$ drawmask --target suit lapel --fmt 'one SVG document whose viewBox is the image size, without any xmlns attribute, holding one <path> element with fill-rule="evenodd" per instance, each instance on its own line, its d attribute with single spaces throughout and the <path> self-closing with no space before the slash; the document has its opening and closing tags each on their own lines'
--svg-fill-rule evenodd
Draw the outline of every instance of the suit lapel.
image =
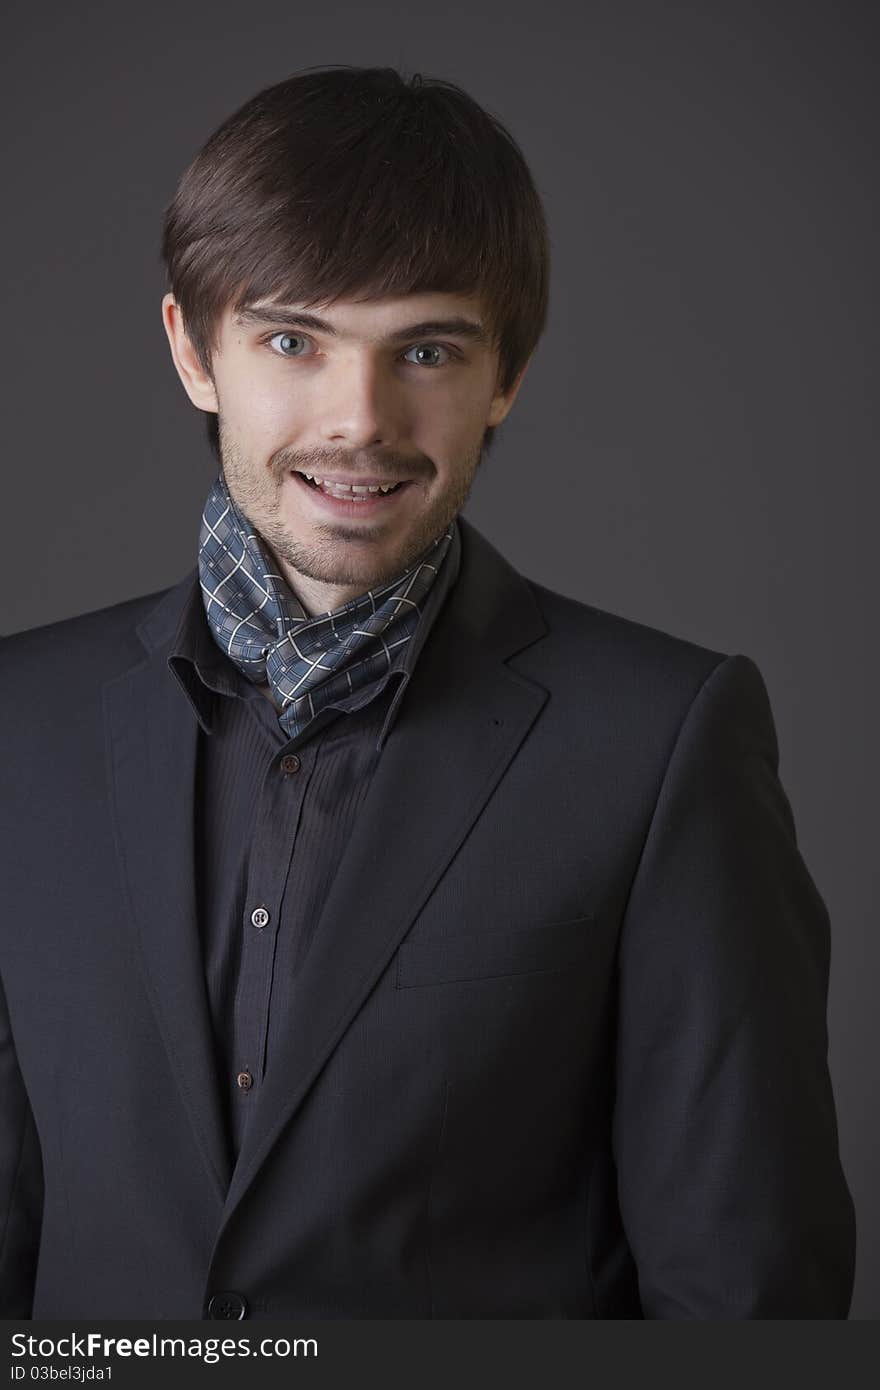
<svg viewBox="0 0 880 1390">
<path fill-rule="evenodd" d="M 167 664 L 168 637 L 173 634 L 183 603 L 192 597 L 195 576 L 191 573 L 162 599 L 138 631 L 150 654 L 147 661 L 106 684 L 104 689 L 109 778 L 118 854 L 141 966 L 169 1063 L 210 1177 L 221 1201 L 226 1197 L 231 1169 L 212 1040 L 212 1031 L 196 913 L 194 849 L 194 788 L 198 724 Z"/>
<path fill-rule="evenodd" d="M 528 584 L 470 524 L 459 518 L 462 540 L 461 572 L 419 657 L 396 722 L 384 748 L 295 985 L 285 1034 L 273 1057 L 232 1178 L 224 1213 L 225 1223 L 257 1175 L 270 1150 L 366 998 L 487 801 L 542 708 L 548 691 L 507 667 L 504 661 L 547 631 Z"/>
</svg>

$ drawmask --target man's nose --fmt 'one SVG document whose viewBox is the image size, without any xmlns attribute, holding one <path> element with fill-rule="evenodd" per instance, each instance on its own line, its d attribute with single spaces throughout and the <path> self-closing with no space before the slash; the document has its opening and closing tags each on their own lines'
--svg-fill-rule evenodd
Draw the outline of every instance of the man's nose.
<svg viewBox="0 0 880 1390">
<path fill-rule="evenodd" d="M 398 384 L 394 381 L 393 366 L 379 363 L 365 356 L 351 355 L 324 372 L 320 410 L 320 433 L 327 442 L 342 445 L 352 449 L 380 445 L 393 448 L 402 437 L 405 415 Z"/>
</svg>

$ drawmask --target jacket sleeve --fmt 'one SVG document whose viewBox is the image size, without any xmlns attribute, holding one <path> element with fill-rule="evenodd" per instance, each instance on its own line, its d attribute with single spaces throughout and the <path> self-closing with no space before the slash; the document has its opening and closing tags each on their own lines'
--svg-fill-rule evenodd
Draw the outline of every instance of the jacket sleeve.
<svg viewBox="0 0 880 1390">
<path fill-rule="evenodd" d="M 5 995 L 0 987 L 0 1318 L 31 1318 L 42 1217 L 43 1175 L 39 1141 L 30 1105 L 21 1076 L 14 1046 Z"/>
<path fill-rule="evenodd" d="M 830 956 L 830 925 L 826 908 L 799 852 L 791 807 L 778 778 L 778 744 L 768 694 L 758 666 L 746 656 L 733 654 L 712 669 L 687 712 L 666 770 L 627 906 L 620 935 L 613 1141 L 621 1215 L 636 1264 L 644 1316 L 664 1319 L 847 1318 L 851 1298 L 855 1255 L 855 1214 L 839 1158 L 836 1115 L 827 1061 L 826 1007 Z"/>
</svg>

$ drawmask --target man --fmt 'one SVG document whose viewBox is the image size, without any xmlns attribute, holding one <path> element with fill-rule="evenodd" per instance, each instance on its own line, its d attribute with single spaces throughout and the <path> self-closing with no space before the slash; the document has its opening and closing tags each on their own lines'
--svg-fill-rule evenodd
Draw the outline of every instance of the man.
<svg viewBox="0 0 880 1390">
<path fill-rule="evenodd" d="M 171 589 L 7 639 L 1 650 L 3 703 L 2 1126 L 2 1312 L 35 1318 L 846 1317 L 853 1279 L 854 1212 L 841 1168 L 827 1058 L 828 915 L 798 850 L 766 688 L 756 665 L 578 603 L 521 576 L 460 513 L 482 455 L 511 408 L 547 317 L 547 238 L 539 196 L 512 137 L 457 87 L 381 69 L 310 69 L 259 94 L 217 130 L 182 178 L 166 217 L 164 325 L 183 388 L 206 417 L 220 468 L 204 504 L 195 568 Z M 144 479 L 144 506 L 158 535 L 173 498 L 154 495 Z"/>
</svg>

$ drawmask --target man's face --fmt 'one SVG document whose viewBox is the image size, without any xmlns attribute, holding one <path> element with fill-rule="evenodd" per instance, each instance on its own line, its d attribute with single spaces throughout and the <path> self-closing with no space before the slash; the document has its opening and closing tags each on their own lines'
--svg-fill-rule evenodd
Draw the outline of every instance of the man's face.
<svg viewBox="0 0 880 1390">
<path fill-rule="evenodd" d="M 222 319 L 210 378 L 199 369 L 171 295 L 164 297 L 163 314 L 176 365 L 191 399 L 203 409 L 217 409 L 223 471 L 234 500 L 272 551 L 292 587 L 314 612 L 324 611 L 402 573 L 438 538 L 463 506 L 481 458 L 485 430 L 500 423 L 511 407 L 523 374 L 505 396 L 497 390 L 498 360 L 477 298 L 432 292 L 368 301 L 341 301 L 303 311 L 261 303 L 235 318 L 228 308 Z M 304 475 L 362 486 L 400 484 L 395 490 L 340 497 L 305 479 Z"/>
</svg>

